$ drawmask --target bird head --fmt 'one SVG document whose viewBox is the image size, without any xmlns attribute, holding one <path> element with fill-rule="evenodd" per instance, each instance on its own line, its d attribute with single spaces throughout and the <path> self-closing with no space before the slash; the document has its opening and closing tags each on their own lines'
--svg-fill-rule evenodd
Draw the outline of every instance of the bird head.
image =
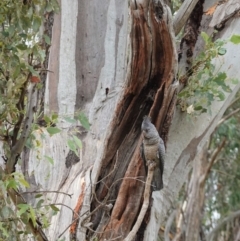
<svg viewBox="0 0 240 241">
<path fill-rule="evenodd" d="M 143 121 L 141 127 L 144 138 L 151 138 L 157 131 L 155 127 L 151 122 L 151 121 L 150 117 L 146 116 L 144 116 Z"/>
</svg>

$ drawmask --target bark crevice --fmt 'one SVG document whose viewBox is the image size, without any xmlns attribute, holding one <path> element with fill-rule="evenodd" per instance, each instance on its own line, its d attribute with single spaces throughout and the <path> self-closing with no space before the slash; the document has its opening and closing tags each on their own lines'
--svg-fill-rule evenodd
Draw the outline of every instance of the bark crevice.
<svg viewBox="0 0 240 241">
<path fill-rule="evenodd" d="M 99 240 L 115 238 L 118 240 L 123 240 L 125 234 L 129 232 L 137 218 L 142 204 L 142 198 L 144 187 L 145 173 L 142 160 L 139 153 L 140 145 L 142 141 L 140 127 L 144 115 L 150 115 L 160 134 L 162 133 L 166 144 L 168 131 L 173 113 L 176 99 L 175 71 L 176 57 L 174 44 L 167 21 L 169 17 L 167 7 L 164 3 L 157 5 L 150 1 L 144 8 L 139 4 L 131 9 L 132 24 L 130 33 L 132 54 L 129 59 L 130 69 L 131 74 L 126 86 L 124 94 L 115 111 L 115 117 L 111 124 L 111 129 L 114 130 L 108 139 L 104 153 L 99 179 L 99 183 L 96 187 L 96 198 L 92 203 L 91 210 L 95 210 L 105 198 L 111 187 L 111 193 L 108 199 L 114 206 L 110 217 L 103 223 L 101 217 L 103 213 L 103 209 L 101 209 L 92 216 L 94 230 L 103 233 L 98 235 Z M 100 180 L 104 178 L 104 182 Z M 147 220 L 145 217 L 145 224 Z"/>
</svg>

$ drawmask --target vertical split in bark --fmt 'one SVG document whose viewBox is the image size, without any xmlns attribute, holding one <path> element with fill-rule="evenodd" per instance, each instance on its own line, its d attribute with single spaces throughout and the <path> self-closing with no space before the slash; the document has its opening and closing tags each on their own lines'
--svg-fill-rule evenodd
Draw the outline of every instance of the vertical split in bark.
<svg viewBox="0 0 240 241">
<path fill-rule="evenodd" d="M 195 44 L 196 44 L 199 33 L 199 28 L 201 23 L 203 12 L 203 8 L 204 0 L 199 0 L 195 7 L 186 24 L 183 33 L 184 35 L 181 41 L 180 48 L 179 60 L 180 60 L 180 72 L 182 76 L 186 73 L 191 74 L 190 68 L 191 68 L 193 52 L 194 52 Z M 181 84 L 185 85 L 186 83 L 186 78 L 182 79 L 180 79 Z"/>
<path fill-rule="evenodd" d="M 105 153 L 102 162 L 102 169 L 100 172 L 99 183 L 96 187 L 96 198 L 92 203 L 92 210 L 96 209 L 108 194 L 109 196 L 106 204 L 112 203 L 114 206 L 110 217 L 104 217 L 102 207 L 92 217 L 93 229 L 103 233 L 98 235 L 99 240 L 109 239 L 122 240 L 128 234 L 137 218 L 142 202 L 142 198 L 144 187 L 144 174 L 143 163 L 139 151 L 142 140 L 140 137 L 140 127 L 144 115 L 150 115 L 154 123 L 165 141 L 167 140 L 167 135 L 174 109 L 176 88 L 173 84 L 175 75 L 176 54 L 175 47 L 169 27 L 167 19 L 170 18 L 166 5 L 160 1 L 147 1 L 141 4 L 137 2 L 131 6 L 131 11 L 132 23 L 130 33 L 132 54 L 129 59 L 130 69 L 129 79 L 125 88 L 125 92 L 115 111 L 115 118 L 111 124 L 113 131 L 111 135 L 107 141 Z"/>
</svg>

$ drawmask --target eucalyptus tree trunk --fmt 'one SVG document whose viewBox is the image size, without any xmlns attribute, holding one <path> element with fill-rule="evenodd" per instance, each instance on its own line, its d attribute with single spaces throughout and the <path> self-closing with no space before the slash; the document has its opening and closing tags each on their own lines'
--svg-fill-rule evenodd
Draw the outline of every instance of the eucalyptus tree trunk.
<svg viewBox="0 0 240 241">
<path fill-rule="evenodd" d="M 162 0 L 142 0 L 132 1 L 102 0 L 100 4 L 99 0 L 72 0 L 70 5 L 68 0 L 61 0 L 61 14 L 55 16 L 49 64 L 49 70 L 45 92 L 45 114 L 56 112 L 60 118 L 58 125 L 62 128 L 62 132 L 44 140 L 41 147 L 25 156 L 22 172 L 29 174 L 31 183 L 37 188 L 46 191 L 59 191 L 45 195 L 61 208 L 59 213 L 51 218 L 51 226 L 47 233 L 49 240 L 89 240 L 123 240 L 128 235 L 137 219 L 143 200 L 145 174 L 142 160 L 140 156 L 141 132 L 141 123 L 144 115 L 150 115 L 167 148 L 163 181 L 165 189 L 152 193 L 151 205 L 134 240 L 157 240 L 158 232 L 173 204 L 175 198 L 186 179 L 195 157 L 202 148 L 240 86 L 231 84 L 232 92 L 227 94 L 224 101 L 213 102 L 212 115 L 202 114 L 191 122 L 176 106 L 178 60 L 171 10 Z M 223 68 L 231 76 L 239 74 L 239 56 L 233 54 L 240 50 L 228 43 L 226 55 L 222 56 Z M 73 129 L 78 130 L 83 146 L 78 157 L 72 154 L 67 145 L 68 136 Z M 80 125 L 71 124 L 65 121 L 65 117 L 73 117 L 81 109 L 88 117 L 91 127 L 87 133 Z M 235 18 L 227 22 L 225 29 L 219 33 L 219 37 L 228 38 L 239 30 L 239 19 Z M 185 42 L 185 47 L 182 52 L 181 68 L 187 65 L 185 57 L 189 42 Z M 46 155 L 55 161 L 52 165 L 43 160 Z M 194 53 L 195 42 L 190 46 Z M 63 193 L 72 194 L 71 198 Z M 205 13 L 201 9 L 200 16 Z M 199 32 L 194 36 L 197 40 Z M 207 16 L 208 21 L 213 16 Z"/>
</svg>

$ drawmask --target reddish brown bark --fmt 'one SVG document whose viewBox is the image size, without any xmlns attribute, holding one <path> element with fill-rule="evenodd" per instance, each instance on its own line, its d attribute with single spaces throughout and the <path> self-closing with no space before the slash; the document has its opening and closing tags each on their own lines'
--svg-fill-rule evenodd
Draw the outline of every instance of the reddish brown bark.
<svg viewBox="0 0 240 241">
<path fill-rule="evenodd" d="M 129 63 L 131 71 L 129 80 L 125 89 L 125 94 L 115 110 L 116 116 L 112 124 L 112 130 L 114 130 L 107 141 L 105 153 L 102 163 L 102 170 L 99 178 L 100 182 L 96 189 L 96 193 L 98 201 L 95 200 L 92 204 L 93 211 L 108 194 L 109 196 L 108 200 L 115 205 L 110 216 L 103 224 L 103 210 L 100 210 L 94 214 L 92 220 L 93 224 L 93 228 L 103 233 L 97 237 L 101 240 L 107 239 L 122 240 L 128 234 L 137 218 L 141 205 L 144 186 L 144 177 L 143 163 L 140 156 L 141 133 L 140 128 L 143 116 L 149 114 L 166 143 L 168 130 L 173 112 L 173 108 L 175 104 L 175 90 L 172 84 L 174 81 L 174 75 L 175 55 L 172 38 L 168 26 L 163 17 L 166 10 L 161 4 L 155 5 L 151 2 L 148 6 L 144 8 L 140 5 L 136 6 L 132 6 L 131 13 L 132 18 L 131 35 L 131 43 L 132 55 Z M 100 180 L 107 176 L 103 181 Z"/>
<path fill-rule="evenodd" d="M 76 240 L 76 234 L 79 221 L 77 213 L 78 215 L 80 211 L 81 210 L 84 198 L 85 192 L 85 181 L 81 186 L 81 190 L 82 190 L 84 191 L 80 193 L 76 207 L 74 209 L 75 212 L 73 216 L 72 221 L 74 221 L 72 224 L 70 228 L 71 240 Z M 73 220 L 77 220 L 75 221 Z"/>
</svg>

